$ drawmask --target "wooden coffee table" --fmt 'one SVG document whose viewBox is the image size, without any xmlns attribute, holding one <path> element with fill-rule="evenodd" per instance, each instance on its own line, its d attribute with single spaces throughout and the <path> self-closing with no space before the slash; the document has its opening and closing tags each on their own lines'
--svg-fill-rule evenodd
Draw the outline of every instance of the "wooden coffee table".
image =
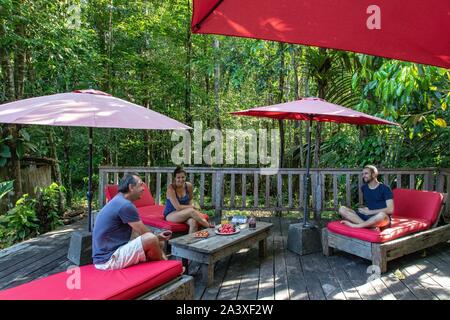
<svg viewBox="0 0 450 320">
<path fill-rule="evenodd" d="M 187 259 L 201 263 L 202 280 L 207 286 L 211 285 L 214 279 L 214 266 L 216 262 L 244 248 L 250 247 L 259 242 L 259 253 L 260 257 L 266 256 L 267 238 L 273 225 L 274 224 L 258 221 L 255 229 L 249 229 L 247 224 L 241 225 L 241 231 L 233 235 L 217 235 L 213 228 L 207 229 L 210 235 L 208 238 L 197 238 L 190 234 L 169 240 L 171 247 L 171 253 L 176 257 L 181 258 L 187 267 Z"/>
</svg>

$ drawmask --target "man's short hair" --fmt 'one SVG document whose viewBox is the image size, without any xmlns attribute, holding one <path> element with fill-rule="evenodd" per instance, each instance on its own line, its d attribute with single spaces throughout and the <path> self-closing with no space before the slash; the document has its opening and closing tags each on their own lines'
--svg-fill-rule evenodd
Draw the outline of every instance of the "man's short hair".
<svg viewBox="0 0 450 320">
<path fill-rule="evenodd" d="M 372 173 L 370 174 L 375 174 L 373 175 L 378 176 L 378 170 L 375 166 L 371 165 L 367 165 L 363 168 L 366 169 L 367 169 Z"/>
<path fill-rule="evenodd" d="M 119 184 L 118 191 L 125 194 L 129 192 L 129 185 L 136 185 L 138 181 L 137 181 L 136 177 L 140 177 L 137 174 L 133 173 L 126 173 L 121 180 Z"/>
</svg>

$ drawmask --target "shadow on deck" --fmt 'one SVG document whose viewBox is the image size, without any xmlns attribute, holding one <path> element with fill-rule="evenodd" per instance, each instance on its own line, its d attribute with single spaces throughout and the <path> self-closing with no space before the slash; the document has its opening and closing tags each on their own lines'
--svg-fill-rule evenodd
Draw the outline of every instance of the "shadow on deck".
<svg viewBox="0 0 450 320">
<path fill-rule="evenodd" d="M 326 257 L 319 253 L 301 256 L 286 250 L 287 232 L 290 220 L 271 217 L 270 221 L 274 224 L 273 233 L 268 239 L 268 256 L 261 261 L 258 257 L 257 245 L 251 248 L 242 250 L 216 264 L 215 280 L 212 286 L 206 288 L 200 282 L 199 266 L 194 263 L 189 267 L 190 272 L 195 278 L 195 298 L 205 300 L 239 300 L 243 299 L 276 300 L 375 299 L 395 299 L 446 300 L 450 299 L 450 243 L 444 243 L 393 261 L 388 264 L 388 272 L 368 283 L 370 261 L 338 251 L 334 256 Z M 72 263 L 66 259 L 71 231 L 82 229 L 85 225 L 84 220 L 71 225 L 0 251 L 0 290 L 16 286 L 32 280 L 66 270 Z"/>
</svg>

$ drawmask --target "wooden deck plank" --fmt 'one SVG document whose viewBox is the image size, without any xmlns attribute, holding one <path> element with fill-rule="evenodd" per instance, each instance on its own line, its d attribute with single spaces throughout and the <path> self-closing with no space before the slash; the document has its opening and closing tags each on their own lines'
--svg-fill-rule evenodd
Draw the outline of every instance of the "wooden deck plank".
<svg viewBox="0 0 450 320">
<path fill-rule="evenodd" d="M 275 223 L 271 233 L 267 239 L 267 255 L 262 261 L 260 267 L 260 277 L 258 287 L 258 300 L 274 300 L 274 234 L 278 231 L 278 227 L 276 223 Z"/>
<path fill-rule="evenodd" d="M 339 284 L 343 291 L 343 293 L 347 300 L 360 300 L 362 299 L 357 290 L 353 285 L 353 284 L 349 278 L 348 275 L 342 267 L 342 261 L 337 254 L 332 256 L 326 258 L 327 259 L 331 269 L 335 276 Z"/>
<path fill-rule="evenodd" d="M 256 247 L 252 247 L 244 258 L 247 263 L 244 270 L 242 271 L 244 275 L 242 276 L 238 296 L 238 300 L 256 300 L 258 296 L 258 288 L 260 273 L 260 263 L 258 253 L 258 248 Z"/>
<path fill-rule="evenodd" d="M 236 300 L 238 295 L 241 280 L 243 265 L 243 259 L 245 259 L 245 253 L 241 253 L 246 249 L 244 249 L 239 252 L 232 255 L 226 274 L 219 292 L 217 298 L 219 300 Z"/>
<path fill-rule="evenodd" d="M 307 300 L 309 299 L 307 287 L 299 257 L 298 255 L 289 251 L 286 251 L 286 263 L 287 275 L 289 291 L 289 295 L 291 300 Z"/>
<path fill-rule="evenodd" d="M 215 266 L 215 275 L 213 284 L 209 287 L 205 288 L 203 295 L 201 296 L 201 300 L 216 300 L 221 287 L 228 267 L 232 256 L 230 256 L 218 261 Z M 196 281 L 194 285 L 203 285 L 199 282 L 201 281 Z"/>
<path fill-rule="evenodd" d="M 377 292 L 370 283 L 367 282 L 369 275 L 367 272 L 370 262 L 366 260 L 356 256 L 345 254 L 347 261 L 344 265 L 344 269 L 347 273 L 349 278 L 352 282 L 354 287 L 358 290 L 359 295 L 365 300 L 377 300 L 382 299 Z"/>
<path fill-rule="evenodd" d="M 45 272 L 51 271 L 46 267 L 53 262 L 67 256 L 67 248 L 63 247 L 35 262 L 31 264 L 24 265 L 21 269 L 2 278 L 0 284 L 0 289 L 10 288 L 14 282 L 25 279 L 28 281 L 34 280 L 35 278 L 28 276 L 39 270 L 45 270 Z"/>
<path fill-rule="evenodd" d="M 313 255 L 314 261 L 316 261 L 317 269 L 316 271 L 324 293 L 327 300 L 347 300 L 340 285 L 332 271 L 327 259 L 321 252 Z"/>
<path fill-rule="evenodd" d="M 281 227 L 280 229 L 280 233 L 274 236 L 274 259 L 275 289 L 274 287 L 275 295 L 275 300 L 289 300 L 289 294 L 286 263 L 285 258 L 285 238 L 281 234 Z"/>
<path fill-rule="evenodd" d="M 316 267 L 315 262 L 312 255 L 307 255 L 299 257 L 300 259 L 307 288 L 308 291 L 308 295 L 311 300 L 326 300 L 326 297 L 324 293 L 318 277 L 316 272 Z"/>
</svg>

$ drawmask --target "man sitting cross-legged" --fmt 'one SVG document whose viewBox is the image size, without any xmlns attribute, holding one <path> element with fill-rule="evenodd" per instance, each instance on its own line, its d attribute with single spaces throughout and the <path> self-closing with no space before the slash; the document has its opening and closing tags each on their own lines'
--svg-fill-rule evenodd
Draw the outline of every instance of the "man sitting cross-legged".
<svg viewBox="0 0 450 320">
<path fill-rule="evenodd" d="M 95 224 L 93 232 L 93 261 L 97 269 L 106 270 L 110 270 L 121 269 L 141 262 L 153 260 L 168 260 L 163 251 L 164 241 L 168 240 L 171 236 L 171 232 L 166 232 L 156 235 L 141 221 L 136 208 L 133 203 L 140 198 L 143 191 L 143 183 L 140 177 L 134 174 L 126 174 L 119 184 L 119 193 L 107 204 L 102 209 L 98 215 Z M 139 236 L 131 241 L 132 230 Z"/>
<path fill-rule="evenodd" d="M 364 167 L 362 174 L 365 183 L 361 188 L 365 203 L 367 207 L 357 209 L 356 213 L 354 210 L 343 206 L 339 208 L 339 213 L 343 219 L 341 223 L 354 228 L 375 228 L 379 230 L 390 226 L 391 222 L 391 217 L 389 216 L 393 213 L 394 205 L 392 192 L 390 188 L 377 180 L 378 172 L 377 167 L 370 165 Z"/>
</svg>

